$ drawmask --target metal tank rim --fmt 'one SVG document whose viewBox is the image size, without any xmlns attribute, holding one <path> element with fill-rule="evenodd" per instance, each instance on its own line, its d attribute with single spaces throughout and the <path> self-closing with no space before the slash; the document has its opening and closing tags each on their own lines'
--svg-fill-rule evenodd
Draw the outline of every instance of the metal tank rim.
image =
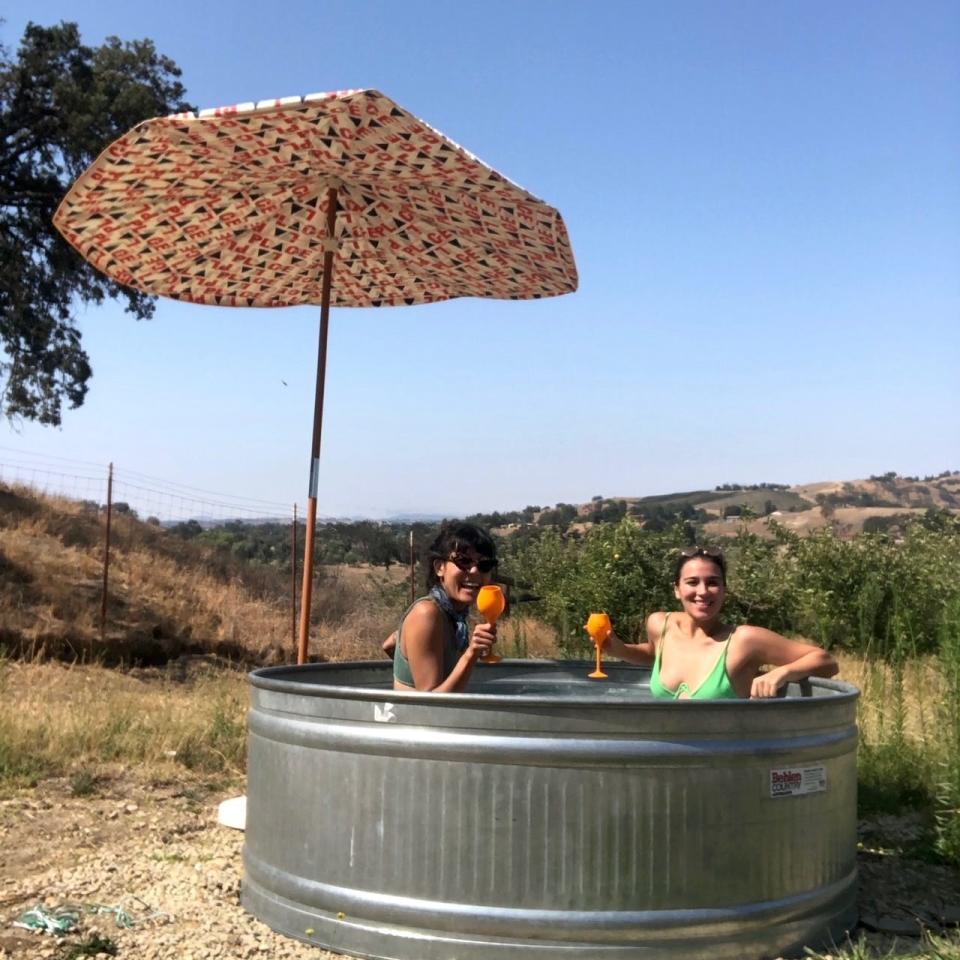
<svg viewBox="0 0 960 960">
<path fill-rule="evenodd" d="M 628 708 L 632 710 L 679 709 L 696 711 L 722 709 L 770 709 L 779 704 L 801 709 L 822 708 L 824 696 L 788 696 L 759 700 L 640 700 L 635 697 L 605 694 L 601 696 L 567 696 L 555 694 L 519 694 L 474 692 L 440 694 L 365 686 L 292 679 L 291 675 L 309 677 L 322 676 L 350 669 L 367 669 L 387 674 L 392 668 L 392 662 L 383 660 L 363 660 L 275 666 L 255 669 L 247 675 L 251 685 L 264 690 L 310 697 L 429 705 L 435 707 L 490 707 L 516 705 L 535 707 L 562 704 L 566 707 Z M 495 665 L 484 666 L 484 671 L 499 671 L 507 667 L 551 667 L 557 670 L 584 668 L 582 680 L 590 684 L 585 672 L 594 665 L 592 661 L 541 659 L 504 659 Z M 861 691 L 849 682 L 811 677 L 807 682 L 814 688 L 830 692 L 827 698 L 832 705 L 858 700 Z M 605 664 L 618 672 L 646 674 L 650 669 L 626 664 Z"/>
</svg>

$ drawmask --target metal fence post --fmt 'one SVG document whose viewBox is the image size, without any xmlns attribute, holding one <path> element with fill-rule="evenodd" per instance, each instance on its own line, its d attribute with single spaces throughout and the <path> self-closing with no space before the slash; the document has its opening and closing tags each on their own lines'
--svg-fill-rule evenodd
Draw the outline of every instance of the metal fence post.
<svg viewBox="0 0 960 960">
<path fill-rule="evenodd" d="M 111 461 L 108 470 L 107 505 L 103 569 L 103 580 L 101 610 L 101 640 L 105 640 L 105 632 L 107 608 L 109 562 L 110 555 L 112 499 L 113 465 Z"/>
<path fill-rule="evenodd" d="M 297 534 L 297 506 L 295 502 L 293 507 L 291 568 L 292 566 L 292 635 L 294 652 L 297 648 Z"/>
</svg>

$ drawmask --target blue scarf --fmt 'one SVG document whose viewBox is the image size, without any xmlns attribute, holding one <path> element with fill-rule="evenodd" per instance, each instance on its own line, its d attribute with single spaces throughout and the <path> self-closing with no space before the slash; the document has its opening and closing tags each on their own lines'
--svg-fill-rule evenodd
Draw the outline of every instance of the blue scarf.
<svg viewBox="0 0 960 960">
<path fill-rule="evenodd" d="M 456 640 L 457 650 L 461 653 L 466 650 L 469 644 L 469 633 L 466 610 L 460 611 L 454 606 L 450 598 L 439 585 L 435 585 L 429 590 L 429 595 L 448 616 L 454 621 L 456 632 Z"/>
</svg>

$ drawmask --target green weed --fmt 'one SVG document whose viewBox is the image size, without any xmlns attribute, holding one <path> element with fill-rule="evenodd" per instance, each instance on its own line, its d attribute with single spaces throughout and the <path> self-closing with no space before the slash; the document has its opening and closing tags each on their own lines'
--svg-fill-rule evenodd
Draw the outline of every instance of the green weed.
<svg viewBox="0 0 960 960">
<path fill-rule="evenodd" d="M 85 940 L 64 948 L 64 952 L 61 955 L 62 960 L 77 960 L 84 957 L 94 957 L 101 953 L 115 957 L 118 953 L 118 946 L 113 940 L 107 937 L 102 937 L 98 934 L 94 934 Z"/>
<path fill-rule="evenodd" d="M 813 960 L 887 960 L 894 957 L 915 960 L 960 960 L 960 941 L 955 933 L 942 936 L 927 933 L 917 945 L 904 952 L 902 944 L 882 950 L 873 949 L 862 934 L 854 941 L 848 939 L 847 943 L 824 953 L 805 948 L 805 955 Z"/>
<path fill-rule="evenodd" d="M 101 779 L 97 774 L 87 769 L 83 769 L 78 771 L 72 776 L 70 784 L 70 791 L 72 796 L 77 797 L 92 796 L 96 791 Z"/>
</svg>

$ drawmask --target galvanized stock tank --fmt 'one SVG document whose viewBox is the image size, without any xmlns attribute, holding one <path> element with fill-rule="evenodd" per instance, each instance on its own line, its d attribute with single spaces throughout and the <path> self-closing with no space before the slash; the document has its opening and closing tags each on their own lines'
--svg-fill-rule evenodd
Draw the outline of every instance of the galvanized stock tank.
<svg viewBox="0 0 960 960">
<path fill-rule="evenodd" d="M 589 663 L 505 661 L 476 670 L 470 693 L 441 695 L 393 691 L 390 663 L 348 663 L 262 669 L 252 673 L 244 905 L 279 932 L 344 953 L 396 960 L 443 960 L 773 957 L 840 938 L 856 921 L 856 688 L 822 679 L 775 701 L 674 702 L 649 699 L 649 671 L 606 664 L 609 681 L 588 680 Z"/>
</svg>

